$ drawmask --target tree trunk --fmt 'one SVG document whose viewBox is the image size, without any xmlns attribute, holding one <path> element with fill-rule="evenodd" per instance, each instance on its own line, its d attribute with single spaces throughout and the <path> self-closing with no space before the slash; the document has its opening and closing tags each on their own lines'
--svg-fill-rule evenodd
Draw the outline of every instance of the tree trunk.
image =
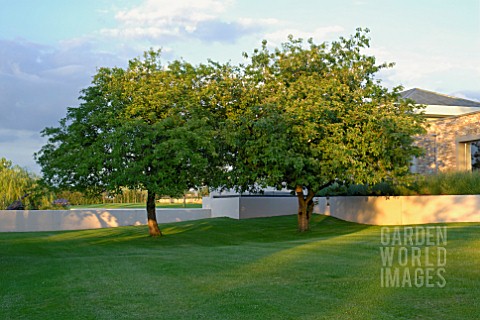
<svg viewBox="0 0 480 320">
<path fill-rule="evenodd" d="M 303 193 L 303 187 L 298 185 L 295 191 L 297 195 L 298 203 L 298 228 L 299 232 L 303 232 L 309 230 L 309 223 L 313 210 L 314 203 L 313 202 L 314 192 L 308 189 L 308 193 L 306 197 Z"/>
<path fill-rule="evenodd" d="M 146 205 L 148 222 L 149 231 L 149 235 L 153 237 L 163 236 L 158 226 L 158 224 L 156 218 L 156 213 L 155 200 L 156 194 L 148 189 L 147 194 L 147 201 Z"/>
</svg>

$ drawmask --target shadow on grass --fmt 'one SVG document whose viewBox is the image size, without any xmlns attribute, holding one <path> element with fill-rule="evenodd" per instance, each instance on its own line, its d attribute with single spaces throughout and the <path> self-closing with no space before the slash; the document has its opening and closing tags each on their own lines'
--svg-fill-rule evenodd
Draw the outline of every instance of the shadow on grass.
<svg viewBox="0 0 480 320">
<path fill-rule="evenodd" d="M 382 289 L 379 282 L 379 271 L 381 264 L 379 249 L 381 227 L 355 224 L 326 216 L 315 215 L 311 222 L 311 231 L 304 233 L 297 233 L 296 216 L 241 220 L 223 218 L 160 225 L 166 236 L 161 238 L 149 238 L 146 226 L 77 231 L 0 234 L 0 264 L 4 273 L 0 294 L 10 298 L 11 304 L 3 304 L 3 312 L 11 318 L 44 319 L 64 311 L 63 319 L 85 314 L 87 318 L 123 318 L 140 310 L 142 318 L 157 319 L 160 314 L 165 319 L 206 319 L 399 319 L 408 319 L 425 316 L 444 318 L 445 307 L 459 305 L 458 292 L 465 292 L 460 312 L 472 310 L 478 294 L 476 260 L 472 258 L 475 243 L 461 239 L 477 240 L 479 224 L 449 224 L 448 240 L 459 240 L 458 246 L 452 251 L 449 243 L 448 279 L 451 289 L 437 290 L 428 288 L 420 290 Z M 405 311 L 405 300 L 412 304 L 411 311 Z M 464 314 L 451 309 L 449 315 Z M 469 272 L 469 277 L 463 283 L 459 281 Z M 51 303 L 50 309 L 43 309 L 47 301 Z M 98 309 L 105 312 L 104 317 L 98 316 Z"/>
<path fill-rule="evenodd" d="M 145 248 L 170 246 L 217 246 L 238 245 L 251 242 L 266 243 L 293 241 L 308 241 L 312 238 L 329 238 L 357 232 L 372 226 L 357 224 L 322 215 L 313 215 L 310 230 L 300 234 L 297 230 L 297 220 L 296 215 L 288 216 L 242 220 L 236 220 L 225 218 L 208 219 L 176 223 L 160 224 L 164 237 L 152 238 L 148 236 L 148 230 L 146 226 L 135 226 L 85 230 L 23 233 L 10 233 L 0 234 L 0 239 L 17 244 L 36 244 L 46 243 L 70 246 L 94 246 L 102 245 L 109 246 L 122 245 L 137 246 Z"/>
<path fill-rule="evenodd" d="M 228 218 L 221 218 L 162 224 L 160 226 L 164 236 L 157 238 L 148 237 L 148 228 L 144 226 L 134 226 L 85 230 L 23 233 L 0 233 L 0 240 L 5 243 L 26 245 L 46 243 L 70 246 L 108 246 L 125 245 L 146 248 L 181 246 L 218 246 L 239 245 L 253 242 L 258 243 L 301 242 L 332 238 L 357 233 L 373 228 L 379 231 L 381 227 L 344 221 L 333 217 L 321 215 L 314 215 L 310 223 L 310 230 L 303 233 L 297 232 L 297 219 L 296 215 L 242 220 L 235 220 Z M 460 223 L 448 225 L 453 228 L 461 228 L 465 224 Z M 452 235 L 449 239 L 454 240 L 453 234 L 457 233 L 452 230 Z"/>
<path fill-rule="evenodd" d="M 190 244 L 202 246 L 212 246 L 239 245 L 252 242 L 263 243 L 272 243 L 292 241 L 300 241 L 300 242 L 314 238 L 329 238 L 357 232 L 372 226 L 351 223 L 330 217 L 317 215 L 313 217 L 309 231 L 302 233 L 297 232 L 297 215 L 279 217 L 251 219 L 245 220 L 234 220 L 226 218 L 199 220 L 201 221 L 162 225 L 162 230 L 166 235 L 164 239 L 160 239 L 161 244 L 170 245 L 181 245 Z"/>
</svg>

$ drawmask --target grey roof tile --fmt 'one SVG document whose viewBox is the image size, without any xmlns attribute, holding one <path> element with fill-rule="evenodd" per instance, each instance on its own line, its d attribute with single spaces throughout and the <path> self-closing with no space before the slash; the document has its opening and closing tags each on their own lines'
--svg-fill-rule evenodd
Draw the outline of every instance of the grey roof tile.
<svg viewBox="0 0 480 320">
<path fill-rule="evenodd" d="M 401 92 L 400 96 L 405 99 L 410 99 L 414 101 L 418 104 L 431 105 L 459 106 L 470 107 L 480 107 L 480 102 L 473 101 L 465 99 L 459 98 L 437 93 L 417 88 L 414 88 L 409 90 Z"/>
</svg>

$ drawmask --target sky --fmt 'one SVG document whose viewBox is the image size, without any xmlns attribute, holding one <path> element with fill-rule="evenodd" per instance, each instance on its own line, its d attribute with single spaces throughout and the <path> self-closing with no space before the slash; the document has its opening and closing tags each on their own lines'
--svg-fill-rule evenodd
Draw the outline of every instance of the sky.
<svg viewBox="0 0 480 320">
<path fill-rule="evenodd" d="M 145 50 L 162 48 L 164 62 L 181 58 L 196 64 L 209 60 L 237 63 L 242 62 L 242 52 L 250 52 L 259 47 L 265 38 L 272 47 L 279 46 L 290 35 L 307 39 L 312 37 L 316 43 L 336 41 L 340 36 L 348 37 L 359 27 L 370 29 L 371 45 L 367 53 L 375 56 L 378 62 L 396 62 L 395 67 L 381 72 L 378 77 L 387 88 L 401 85 L 408 89 L 415 87 L 474 100 L 480 102 L 480 0 L 217 0 L 0 0 L 0 156 L 35 173 L 41 172 L 33 157 L 47 141 L 40 133 L 46 127 L 58 126 L 58 122 L 66 115 L 67 108 L 78 106 L 80 91 L 90 85 L 92 78 L 100 67 L 126 67 L 129 60 L 141 56 Z"/>
</svg>

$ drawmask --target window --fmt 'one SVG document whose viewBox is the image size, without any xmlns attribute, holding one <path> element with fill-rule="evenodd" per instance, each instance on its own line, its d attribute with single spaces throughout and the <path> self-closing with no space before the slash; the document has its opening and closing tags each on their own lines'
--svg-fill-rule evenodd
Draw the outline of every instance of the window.
<svg viewBox="0 0 480 320">
<path fill-rule="evenodd" d="M 471 164 L 472 171 L 479 170 L 480 170 L 480 140 L 476 140 L 478 141 L 472 141 L 470 144 Z"/>
<path fill-rule="evenodd" d="M 460 170 L 467 171 L 480 170 L 480 140 L 477 136 L 475 140 L 470 137 L 465 137 L 458 141 L 457 139 L 457 169 Z M 468 140 L 466 139 L 471 138 Z M 461 141 L 466 140 L 468 141 Z"/>
</svg>

